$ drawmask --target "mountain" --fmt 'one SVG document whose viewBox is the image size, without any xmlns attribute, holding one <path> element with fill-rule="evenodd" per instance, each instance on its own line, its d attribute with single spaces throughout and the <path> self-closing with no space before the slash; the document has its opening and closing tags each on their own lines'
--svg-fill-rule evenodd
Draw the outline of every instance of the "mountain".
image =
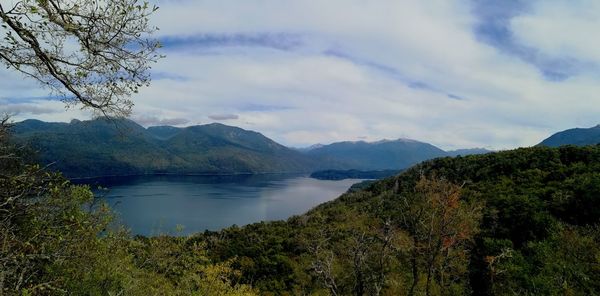
<svg viewBox="0 0 600 296">
<path fill-rule="evenodd" d="M 292 148 L 298 151 L 303 152 L 305 153 L 315 149 L 320 148 L 326 145 L 320 144 L 316 144 L 306 147 Z"/>
<path fill-rule="evenodd" d="M 363 141 L 351 142 L 339 142 L 315 148 L 306 152 L 307 155 L 318 157 L 332 161 L 336 161 L 347 165 L 354 169 L 363 170 L 370 170 L 401 169 L 409 167 L 424 160 L 440 157 L 447 156 L 447 153 L 443 150 L 430 144 L 413 140 L 401 139 L 396 140 L 387 140 L 375 142 L 367 142 Z"/>
<path fill-rule="evenodd" d="M 575 145 L 580 146 L 600 144 L 600 125 L 597 126 L 589 128 L 576 128 L 570 129 L 556 133 L 544 140 L 538 145 L 552 147 L 557 147 L 565 145 Z"/>
<path fill-rule="evenodd" d="M 146 130 L 151 134 L 157 138 L 162 140 L 166 140 L 174 136 L 179 133 L 182 129 L 183 128 L 179 128 L 171 126 L 154 126 L 146 128 L 148 129 Z"/>
<path fill-rule="evenodd" d="M 407 168 L 422 161 L 438 157 L 483 153 L 489 151 L 480 149 L 469 149 L 446 152 L 430 144 L 404 139 L 373 142 L 340 142 L 327 145 L 318 144 L 304 149 L 290 149 L 256 132 L 216 123 L 182 128 L 167 126 L 157 126 L 145 128 L 128 119 L 97 119 L 88 121 L 73 120 L 69 123 L 49 123 L 36 120 L 26 120 L 15 125 L 13 129 L 16 140 L 33 148 L 42 164 L 51 164 L 51 168 L 62 172 L 68 177 L 81 177 L 167 173 L 172 174 L 212 174 L 310 172 L 321 170 L 399 170 Z"/>
<path fill-rule="evenodd" d="M 472 148 L 468 149 L 462 149 L 452 150 L 446 151 L 448 156 L 453 156 L 451 157 L 458 156 L 462 156 L 473 155 L 484 154 L 494 152 L 494 151 L 483 148 Z"/>
<path fill-rule="evenodd" d="M 48 123 L 36 120 L 27 120 L 16 124 L 13 129 L 16 140 L 30 145 L 37 153 L 40 161 L 44 164 L 52 164 L 51 168 L 62 172 L 69 177 L 83 177 L 115 175 L 166 173 L 205 174 L 234 173 L 301 172 L 310 172 L 321 167 L 323 163 L 279 144 L 258 133 L 220 124 L 213 124 L 180 128 L 166 126 L 145 128 L 132 121 L 124 119 L 98 119 L 89 121 L 81 121 L 75 120 L 70 123 Z"/>
<path fill-rule="evenodd" d="M 129 120 L 105 120 L 79 121 L 75 120 L 70 123 L 48 123 L 35 120 L 28 120 L 15 124 L 13 130 L 16 140 L 27 144 L 37 152 L 37 156 L 42 164 L 51 164 L 50 168 L 62 171 L 67 177 L 85 177 L 103 175 L 141 174 L 148 171 L 165 169 L 168 164 L 182 164 L 182 160 L 168 153 L 153 135 L 149 134 L 144 128 Z"/>
</svg>

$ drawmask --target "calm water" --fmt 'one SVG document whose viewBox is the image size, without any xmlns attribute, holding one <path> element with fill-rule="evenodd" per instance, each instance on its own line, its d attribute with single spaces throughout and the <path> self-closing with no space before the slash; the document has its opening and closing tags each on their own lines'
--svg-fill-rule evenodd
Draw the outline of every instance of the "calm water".
<svg viewBox="0 0 600 296">
<path fill-rule="evenodd" d="M 254 175 L 252 176 L 143 176 L 94 179 L 91 183 L 108 187 L 108 191 L 98 191 L 99 199 L 108 203 L 118 214 L 120 221 L 130 228 L 134 234 L 151 235 L 162 233 L 177 234 L 174 229 L 179 225 L 184 226 L 182 234 L 221 229 L 235 224 L 239 226 L 260 221 L 284 219 L 297 214 L 301 214 L 321 203 L 334 199 L 343 193 L 353 184 L 361 180 L 323 181 L 302 176 L 286 175 Z"/>
</svg>

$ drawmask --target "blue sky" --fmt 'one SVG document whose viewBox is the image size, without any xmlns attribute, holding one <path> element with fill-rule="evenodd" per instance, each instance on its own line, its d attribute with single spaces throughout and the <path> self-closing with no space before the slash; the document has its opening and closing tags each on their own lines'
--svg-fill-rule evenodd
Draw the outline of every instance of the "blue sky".
<svg viewBox="0 0 600 296">
<path fill-rule="evenodd" d="M 153 70 L 153 85 L 136 95 L 133 119 L 144 125 L 171 124 L 182 126 L 208 123 L 216 121 L 258 131 L 284 144 L 298 146 L 346 140 L 369 140 L 409 138 L 425 141 L 446 149 L 473 147 L 500 149 L 534 145 L 553 132 L 573 127 L 588 127 L 600 123 L 600 37 L 600 1 L 588 0 L 526 0 L 505 1 L 483 0 L 385 0 L 375 1 L 353 0 L 244 0 L 230 1 L 158 0 L 160 8 L 152 20 L 160 29 L 157 36 L 163 43 L 166 56 Z M 0 109 L 14 113 L 16 119 L 33 118 L 55 121 L 89 118 L 89 114 L 73 106 L 67 110 L 60 101 L 42 99 L 48 93 L 33 82 L 24 80 L 18 74 L 1 70 L 0 75 Z"/>
</svg>

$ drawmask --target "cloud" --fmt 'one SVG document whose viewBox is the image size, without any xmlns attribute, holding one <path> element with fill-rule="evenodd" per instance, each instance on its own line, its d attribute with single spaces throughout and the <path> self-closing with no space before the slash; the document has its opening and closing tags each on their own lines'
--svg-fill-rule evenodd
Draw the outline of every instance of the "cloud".
<svg viewBox="0 0 600 296">
<path fill-rule="evenodd" d="M 237 110 L 249 112 L 258 111 L 276 111 L 289 110 L 294 108 L 289 106 L 275 105 L 265 105 L 250 103 L 246 103 L 248 104 L 242 104 Z"/>
<path fill-rule="evenodd" d="M 258 131 L 286 145 L 299 146 L 364 138 L 369 141 L 385 138 L 410 138 L 432 143 L 446 149 L 477 147 L 500 149 L 534 145 L 553 132 L 571 127 L 597 125 L 600 112 L 600 77 L 594 65 L 598 63 L 596 39 L 587 37 L 598 27 L 593 1 L 524 1 L 459 0 L 455 1 L 387 0 L 376 1 L 346 0 L 315 1 L 305 0 L 282 1 L 276 0 L 219 1 L 161 0 L 159 12 L 150 19 L 159 26 L 167 57 L 153 66 L 153 84 L 133 97 L 136 115 L 153 115 L 153 124 L 167 119 L 191 119 L 182 125 L 207 123 L 199 121 L 237 119 L 236 125 Z M 45 90 L 15 74 L 0 69 L 0 97 L 38 97 L 46 94 Z M 68 112 L 39 115 L 54 120 L 68 120 L 77 110 Z M 41 106 L 48 104 L 35 100 Z"/>
<path fill-rule="evenodd" d="M 453 94 L 447 94 L 447 97 L 451 99 L 458 100 L 465 100 L 465 98 L 461 96 Z"/>
<path fill-rule="evenodd" d="M 175 5 L 162 4 L 163 16 L 157 20 L 164 36 L 209 34 L 231 36 L 261 32 L 284 32 L 302 39 L 298 46 L 285 50 L 262 46 L 221 46 L 213 43 L 210 48 L 212 55 L 200 55 L 184 47 L 173 47 L 165 63 L 157 65 L 161 70 L 189 77 L 189 82 L 157 82 L 147 91 L 143 91 L 135 102 L 139 105 L 149 105 L 189 114 L 190 118 L 203 114 L 236 114 L 245 119 L 240 125 L 259 131 L 285 144 L 298 146 L 352 139 L 366 135 L 372 140 L 403 137 L 427 141 L 445 148 L 483 146 L 497 149 L 534 144 L 553 131 L 578 125 L 595 125 L 594 112 L 599 111 L 592 94 L 598 87 L 593 83 L 594 79 L 585 72 L 558 83 L 550 80 L 550 72 L 544 73 L 538 64 L 510 52 L 499 50 L 499 46 L 482 39 L 476 28 L 481 25 L 482 15 L 474 10 L 474 4 L 471 0 L 454 2 L 438 1 L 381 1 L 368 3 L 359 1 L 330 1 L 318 4 L 308 1 L 265 1 L 259 6 L 252 2 L 220 1 L 216 3 L 180 1 Z M 164 15 L 184 17 L 189 12 L 200 13 L 185 24 L 186 30 L 178 29 L 179 24 L 170 25 Z M 511 18 L 529 11 L 523 6 L 504 18 L 495 17 L 501 24 L 500 28 L 511 30 Z M 573 71 L 560 64 L 544 66 L 571 75 Z M 283 17 L 278 11 L 290 12 Z M 348 7 L 340 12 L 339 6 Z"/>
<path fill-rule="evenodd" d="M 510 26 L 514 32 L 515 38 L 519 42 L 536 49 L 547 55 L 557 57 L 569 57 L 581 59 L 589 63 L 600 64 L 600 41 L 596 36 L 600 27 L 600 3 L 596 1 L 584 1 L 580 0 L 574 1 L 556 0 L 558 1 L 531 1 L 531 13 L 519 15 L 511 19 Z"/>
<path fill-rule="evenodd" d="M 176 74 L 178 73 L 174 73 L 160 72 L 156 71 L 150 74 L 153 80 L 168 80 L 181 81 L 185 81 L 189 80 L 189 78 L 181 75 Z"/>
<path fill-rule="evenodd" d="M 300 36 L 295 34 L 279 33 L 232 33 L 230 34 L 201 34 L 182 36 L 164 36 L 160 38 L 161 45 L 167 50 L 172 50 L 184 48 L 191 48 L 195 49 L 204 48 L 227 47 L 263 47 L 281 50 L 289 50 L 300 47 L 302 44 Z"/>
<path fill-rule="evenodd" d="M 51 98 L 39 97 L 41 98 L 27 97 L 13 97 L 9 99 L 0 99 L 0 114 L 6 114 L 10 115 L 12 120 L 16 121 L 20 121 L 31 118 L 34 118 L 45 121 L 51 121 L 68 122 L 72 119 L 77 118 L 87 118 L 91 117 L 91 113 L 79 109 L 69 105 L 66 106 L 62 101 Z"/>
<path fill-rule="evenodd" d="M 234 120 L 239 119 L 239 116 L 234 114 L 216 114 L 214 115 L 209 115 L 208 117 L 213 120 L 218 121 Z"/>
<path fill-rule="evenodd" d="M 535 66 L 550 81 L 561 81 L 585 71 L 598 71 L 598 65 L 593 62 L 585 55 L 580 54 L 577 49 L 589 48 L 590 40 L 596 39 L 588 37 L 594 35 L 595 30 L 600 24 L 596 16 L 596 21 L 583 22 L 565 18 L 565 12 L 574 10 L 581 12 L 583 7 L 576 5 L 572 5 L 572 1 L 527 1 L 523 0 L 511 1 L 473 0 L 473 11 L 478 20 L 474 30 L 479 40 L 489 44 L 508 54 L 513 55 Z M 573 48 L 563 48 L 564 50 L 557 50 L 560 46 L 555 43 L 570 39 L 571 44 L 582 44 Z M 583 52 L 593 52 L 593 45 L 591 50 L 584 49 Z M 590 41 L 599 45 L 597 41 Z M 595 10 L 591 6 L 590 11 Z"/>
<path fill-rule="evenodd" d="M 169 125 L 173 126 L 189 124 L 187 123 L 191 122 L 187 119 L 183 118 L 160 118 L 156 116 L 141 116 L 137 115 L 139 116 L 133 116 L 132 119 L 139 124 L 143 126 L 156 126 Z"/>
<path fill-rule="evenodd" d="M 361 66 L 369 67 L 401 82 L 405 84 L 411 88 L 420 89 L 426 90 L 434 92 L 443 93 L 438 87 L 430 85 L 427 82 L 414 80 L 407 75 L 396 69 L 390 66 L 388 66 L 371 61 L 356 57 L 354 57 L 342 52 L 334 50 L 328 50 L 323 53 L 326 55 L 339 58 L 344 59 Z"/>
<path fill-rule="evenodd" d="M 61 111 L 52 108 L 40 106 L 33 104 L 10 104 L 6 105 L 0 106 L 0 113 L 3 114 L 16 115 L 20 115 L 24 113 L 27 114 L 36 115 L 57 113 Z"/>
</svg>

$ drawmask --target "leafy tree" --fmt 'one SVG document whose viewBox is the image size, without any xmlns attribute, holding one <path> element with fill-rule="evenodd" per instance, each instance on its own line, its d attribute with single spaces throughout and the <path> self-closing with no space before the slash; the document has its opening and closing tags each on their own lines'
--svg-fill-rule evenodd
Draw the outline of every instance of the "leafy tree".
<svg viewBox="0 0 600 296">
<path fill-rule="evenodd" d="M 325 227 L 314 232 L 314 237 L 309 241 L 310 261 L 309 269 L 324 288 L 332 295 L 380 295 L 389 285 L 389 275 L 394 265 L 398 264 L 394 257 L 395 252 L 401 239 L 398 232 L 392 228 L 390 221 L 382 221 L 380 224 L 378 220 L 355 213 L 354 221 L 333 227 Z"/>
<path fill-rule="evenodd" d="M 233 265 L 241 271 L 240 283 L 251 284 L 266 295 L 361 295 L 409 295 L 415 282 L 414 295 L 426 294 L 429 286 L 429 295 L 600 295 L 600 273 L 598 197 L 600 161 L 600 146 L 553 148 L 535 147 L 475 156 L 435 159 L 416 166 L 395 177 L 364 185 L 363 189 L 349 192 L 302 215 L 283 221 L 256 224 L 196 235 L 194 241 L 206 242 L 207 256 L 215 262 L 226 262 L 239 255 L 240 260 Z M 413 265 L 417 271 L 413 276 Z"/>
<path fill-rule="evenodd" d="M 512 295 L 516 294 L 525 295 L 596 295 L 600 289 L 600 230 L 597 225 L 590 227 L 578 227 L 566 225 L 560 225 L 557 232 L 553 233 L 549 238 L 542 241 L 529 243 L 525 248 L 525 252 L 517 252 L 507 248 L 497 255 L 486 258 L 489 263 L 489 275 L 492 279 L 491 293 L 498 295 Z"/>
<path fill-rule="evenodd" d="M 92 194 L 86 187 L 72 186 L 59 175 L 47 172 L 37 165 L 28 164 L 21 156 L 23 149 L 12 146 L 8 140 L 8 127 L 3 124 L 0 128 L 0 160 L 0 217 L 0 287 L 0 291 L 23 291 L 60 290 L 65 285 L 65 279 L 61 276 L 50 276 L 50 270 L 67 269 L 69 265 L 77 261 L 72 259 L 88 257 L 90 255 L 80 251 L 96 246 L 96 236 L 107 224 L 106 208 L 101 207 L 95 213 L 83 211 L 82 206 L 92 200 Z"/>
<path fill-rule="evenodd" d="M 412 271 L 412 283 L 408 294 L 414 296 L 423 277 L 425 281 L 424 290 L 426 295 L 432 295 L 432 284 L 436 283 L 439 289 L 437 294 L 446 294 L 461 277 L 466 273 L 468 261 L 468 250 L 474 236 L 478 231 L 479 223 L 481 216 L 481 207 L 474 203 L 468 203 L 461 200 L 461 187 L 442 179 L 433 178 L 429 179 L 423 176 L 416 184 L 412 193 L 404 194 L 395 200 L 399 201 L 397 222 L 402 230 L 406 231 L 411 242 L 407 251 Z"/>
<path fill-rule="evenodd" d="M 120 1 L 104 0 L 21 0 L 12 5 L 0 4 L 0 35 L 0 59 L 7 67 L 36 80 L 50 89 L 68 103 L 81 103 L 84 108 L 89 108 L 103 115 L 128 115 L 133 105 L 129 97 L 141 87 L 149 84 L 149 73 L 150 63 L 161 57 L 156 52 L 160 44 L 155 40 L 147 37 L 157 29 L 149 24 L 149 16 L 158 8 L 138 0 L 124 0 Z"/>
<path fill-rule="evenodd" d="M 0 125 L 0 295 L 226 295 L 256 295 L 251 286 L 238 284 L 239 272 L 232 268 L 230 262 L 213 263 L 204 255 L 203 246 L 191 243 L 185 238 L 176 239 L 163 237 L 147 240 L 135 240 L 124 230 L 111 227 L 112 215 L 106 205 L 94 205 L 92 193 L 88 187 L 73 185 L 59 174 L 48 172 L 38 165 L 29 163 L 24 155 L 25 150 L 11 144 L 8 127 L 5 120 Z"/>
</svg>

